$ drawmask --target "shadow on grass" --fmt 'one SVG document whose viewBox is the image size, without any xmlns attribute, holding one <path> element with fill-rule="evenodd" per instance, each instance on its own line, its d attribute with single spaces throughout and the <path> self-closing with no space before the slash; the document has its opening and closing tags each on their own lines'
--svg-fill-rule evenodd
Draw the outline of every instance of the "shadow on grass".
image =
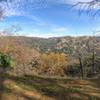
<svg viewBox="0 0 100 100">
<path fill-rule="evenodd" d="M 13 76 L 7 75 L 7 77 L 5 77 L 14 81 L 23 88 L 29 87 L 27 88 L 30 90 L 36 89 L 39 93 L 40 92 L 45 95 L 47 96 L 56 98 L 56 100 L 83 100 L 82 96 L 83 97 L 89 98 L 87 99 L 90 100 L 100 100 L 100 98 L 94 97 L 87 94 L 82 93 L 78 87 L 74 88 L 76 87 L 66 87 L 66 88 L 59 85 L 59 83 L 60 81 L 52 79 L 46 78 L 48 79 L 38 77 L 36 76 L 32 76 L 26 75 L 21 77 L 15 76 Z M 68 80 L 69 82 L 72 80 Z M 29 100 L 31 100 L 31 98 L 29 98 Z M 26 96 L 27 100 L 28 98 Z M 33 98 L 32 100 L 34 100 Z"/>
<path fill-rule="evenodd" d="M 97 86 L 99 89 L 100 87 L 100 77 L 96 79 L 90 79 L 90 81 L 94 83 L 96 87 Z"/>
<path fill-rule="evenodd" d="M 5 72 L 1 71 L 0 72 L 0 100 L 2 100 L 2 96 L 4 91 L 4 86 L 5 76 Z"/>
<path fill-rule="evenodd" d="M 15 96 L 16 100 L 20 100 L 21 97 L 25 99 L 26 100 L 38 100 L 34 97 L 31 97 L 22 93 L 20 93 L 16 92 L 9 88 L 5 87 L 4 88 L 3 94 L 4 93 L 10 94 Z M 14 99 L 12 97 L 9 98 Z M 0 98 L 0 100 L 1 100 L 1 99 Z M 3 99 L 2 98 L 2 100 L 3 100 Z"/>
</svg>

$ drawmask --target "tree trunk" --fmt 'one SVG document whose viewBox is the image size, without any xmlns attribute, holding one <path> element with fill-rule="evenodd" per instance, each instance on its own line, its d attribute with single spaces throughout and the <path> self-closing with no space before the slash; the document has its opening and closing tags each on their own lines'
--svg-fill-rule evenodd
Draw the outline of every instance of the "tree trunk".
<svg viewBox="0 0 100 100">
<path fill-rule="evenodd" d="M 5 70 L 4 69 L 0 69 L 0 100 L 2 100 L 2 97 L 4 89 L 4 83 L 5 79 L 4 74 L 5 76 Z"/>
<path fill-rule="evenodd" d="M 83 64 L 82 63 L 82 59 L 80 57 L 79 60 L 81 73 L 82 80 L 84 76 Z"/>
<path fill-rule="evenodd" d="M 92 61 L 92 71 L 94 74 L 95 70 L 95 53 L 93 49 Z"/>
</svg>

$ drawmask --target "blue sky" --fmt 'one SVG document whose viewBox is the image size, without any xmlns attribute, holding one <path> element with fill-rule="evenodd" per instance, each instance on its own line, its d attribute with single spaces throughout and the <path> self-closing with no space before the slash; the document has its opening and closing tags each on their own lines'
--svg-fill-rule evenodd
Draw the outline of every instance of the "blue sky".
<svg viewBox="0 0 100 100">
<path fill-rule="evenodd" d="M 69 35 L 73 36 L 88 35 L 92 35 L 93 30 L 94 31 L 98 31 L 100 27 L 100 19 L 97 15 L 96 19 L 86 14 L 86 9 L 81 9 L 85 12 L 80 16 L 78 15 L 80 7 L 76 7 L 72 9 L 69 8 L 78 1 L 92 1 L 90 0 L 52 0 L 15 0 L 7 4 L 5 2 L 1 2 L 0 5 L 4 10 L 5 12 L 4 11 L 5 18 L 3 18 L 0 22 L 0 30 L 1 32 L 5 30 L 12 31 L 12 27 L 16 27 L 20 30 L 17 32 L 18 31 L 14 32 L 17 34 L 12 33 L 11 36 L 12 34 L 17 35 L 29 36 L 40 37 L 50 37 L 65 36 L 69 36 Z M 94 9 L 93 10 L 94 12 Z"/>
</svg>

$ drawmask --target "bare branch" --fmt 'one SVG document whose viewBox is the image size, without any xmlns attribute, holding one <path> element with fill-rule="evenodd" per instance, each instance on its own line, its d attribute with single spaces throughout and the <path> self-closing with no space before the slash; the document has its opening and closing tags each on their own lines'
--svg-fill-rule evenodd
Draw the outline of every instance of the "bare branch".
<svg viewBox="0 0 100 100">
<path fill-rule="evenodd" d="M 71 8 L 75 7 L 79 7 L 79 13 L 80 15 L 83 11 L 84 10 L 88 11 L 87 12 L 87 14 L 94 16 L 97 16 L 95 15 L 99 14 L 100 10 L 100 0 L 93 0 L 89 2 L 77 2 L 76 4 L 71 7 Z M 93 12 L 94 11 L 96 12 Z"/>
<path fill-rule="evenodd" d="M 0 5 L 0 19 L 1 21 L 4 17 L 4 10 Z M 0 0 L 0 4 L 1 2 L 5 2 L 8 3 L 8 0 Z"/>
<path fill-rule="evenodd" d="M 0 7 L 0 21 L 2 19 L 4 14 L 4 10 Z"/>
<path fill-rule="evenodd" d="M 23 29 L 18 25 L 13 25 L 11 26 L 7 28 L 6 28 L 0 32 L 0 36 L 10 36 L 19 35 L 17 32 L 21 31 Z"/>
</svg>

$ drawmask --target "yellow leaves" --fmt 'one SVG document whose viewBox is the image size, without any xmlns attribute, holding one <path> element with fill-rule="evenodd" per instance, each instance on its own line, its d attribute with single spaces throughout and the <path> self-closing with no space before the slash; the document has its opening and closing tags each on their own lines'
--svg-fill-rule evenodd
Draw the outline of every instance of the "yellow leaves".
<svg viewBox="0 0 100 100">
<path fill-rule="evenodd" d="M 48 54 L 42 54 L 41 57 L 42 61 L 44 61 L 46 63 L 51 66 L 62 66 L 66 64 L 67 60 L 67 56 L 63 53 L 56 53 L 52 52 Z"/>
<path fill-rule="evenodd" d="M 43 54 L 41 55 L 41 61 L 42 62 L 41 65 L 44 68 L 44 70 L 46 70 L 45 68 L 47 68 L 47 71 L 49 69 L 50 71 L 53 71 L 53 73 L 60 74 L 59 72 L 63 72 L 62 70 L 63 70 L 64 67 L 67 66 L 68 63 L 68 56 L 65 54 L 64 53 L 54 53 L 54 52 L 52 52 L 48 54 Z M 43 69 L 42 69 L 43 70 Z"/>
</svg>

